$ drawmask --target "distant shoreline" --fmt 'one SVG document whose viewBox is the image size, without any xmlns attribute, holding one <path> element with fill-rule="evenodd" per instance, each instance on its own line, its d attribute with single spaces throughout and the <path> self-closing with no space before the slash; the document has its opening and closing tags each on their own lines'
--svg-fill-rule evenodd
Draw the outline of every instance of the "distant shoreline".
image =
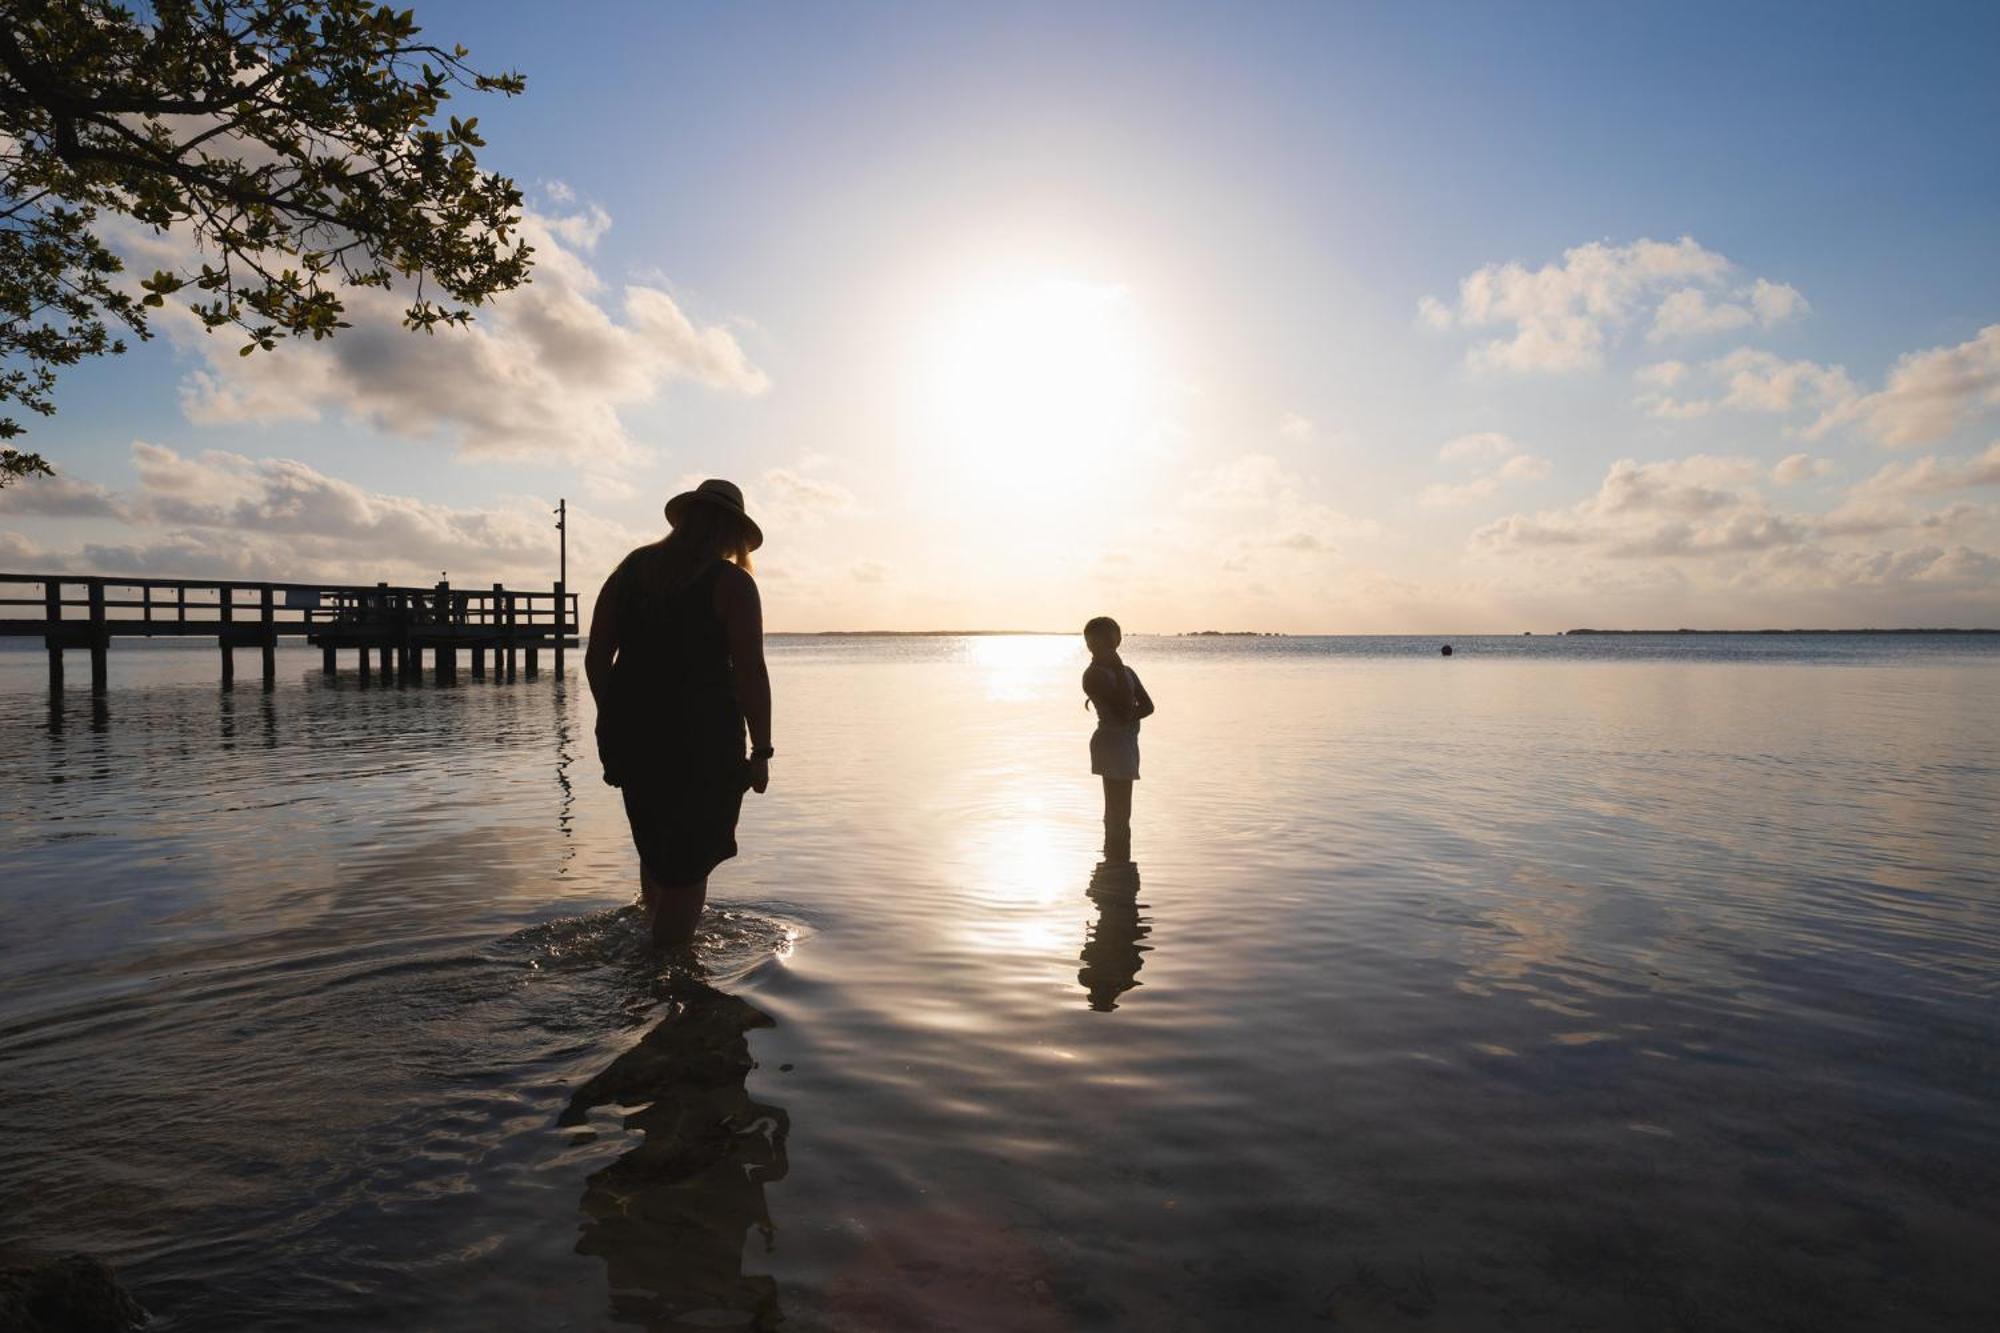
<svg viewBox="0 0 2000 1333">
<path fill-rule="evenodd" d="M 1801 628 L 1767 628 L 1742 630 L 1720 629 L 1613 629 L 1577 628 L 1561 632 L 1566 636 L 1671 635 L 1926 635 L 1965 634 L 1977 635 L 2000 633 L 2000 629 L 1990 628 L 1851 628 L 1823 629 Z"/>
<path fill-rule="evenodd" d="M 2000 635 L 2000 628 L 1975 628 L 1875 628 L 1649 629 L 1618 629 L 1580 628 L 1541 634 L 1516 635 L 1500 632 L 1452 635 L 1448 633 L 1386 633 L 1368 634 L 1206 630 L 1154 633 L 1135 630 L 1135 636 L 1169 638 L 1422 638 L 1439 640 L 1492 638 L 1593 636 L 1788 635 Z M 890 630 L 868 629 L 861 630 L 771 631 L 769 638 L 950 638 L 973 637 L 1073 637 L 1075 630 Z"/>
<path fill-rule="evenodd" d="M 1006 636 L 1070 636 L 1078 632 L 1070 630 L 933 630 L 905 631 L 870 630 L 772 631 L 770 637 L 983 637 Z M 1237 631 L 1202 630 L 1158 634 L 1154 637 L 1195 637 L 1278 638 L 1295 636 L 1282 632 L 1241 630 Z"/>
<path fill-rule="evenodd" d="M 928 638 L 1048 636 L 1063 637 L 1078 636 L 1075 630 L 1020 630 L 1012 629 L 895 631 L 897 630 L 770 631 L 769 637 L 817 638 L 832 637 L 873 637 Z M 1298 637 L 1281 632 L 1204 630 L 1200 631 L 1156 634 L 1151 637 L 1201 637 L 1268 638 Z"/>
</svg>

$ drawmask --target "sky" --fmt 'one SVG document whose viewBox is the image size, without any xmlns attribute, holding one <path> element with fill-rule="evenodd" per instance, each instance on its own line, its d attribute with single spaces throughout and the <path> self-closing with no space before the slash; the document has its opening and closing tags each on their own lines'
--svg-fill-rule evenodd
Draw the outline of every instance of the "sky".
<svg viewBox="0 0 2000 1333">
<path fill-rule="evenodd" d="M 768 536 L 757 565 L 770 629 L 1073 628 L 1103 612 L 1135 632 L 1519 633 L 1575 627 L 2000 626 L 2000 6 L 1515 4 L 498 5 L 414 0 L 426 32 L 529 79 L 521 99 L 474 98 L 490 166 L 526 190 L 535 279 L 458 332 L 403 332 L 395 299 L 361 293 L 336 339 L 252 356 L 174 316 L 133 352 L 64 373 L 56 418 L 29 423 L 61 477 L 0 490 L 0 568 L 353 581 L 553 582 L 557 498 L 570 505 L 570 585 L 589 596 L 622 553 L 662 534 L 664 499 L 709 475 L 739 481 Z M 111 237 L 142 273 L 180 242 L 124 228 Z"/>
</svg>

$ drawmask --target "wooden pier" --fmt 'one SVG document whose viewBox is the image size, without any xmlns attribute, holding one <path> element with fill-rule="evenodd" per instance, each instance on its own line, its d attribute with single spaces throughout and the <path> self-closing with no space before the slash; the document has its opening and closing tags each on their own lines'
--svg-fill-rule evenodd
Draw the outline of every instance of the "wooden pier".
<svg viewBox="0 0 2000 1333">
<path fill-rule="evenodd" d="M 439 683 L 457 679 L 460 652 L 468 654 L 473 677 L 484 677 L 490 651 L 495 674 L 512 680 L 523 665 L 530 678 L 538 673 L 540 651 L 550 649 L 560 674 L 566 649 L 578 646 L 577 598 L 558 581 L 549 592 L 491 588 L 416 587 L 38 574 L 0 574 L 0 637 L 40 636 L 47 647 L 51 690 L 63 689 L 65 651 L 89 652 L 93 693 L 106 691 L 109 644 L 117 637 L 213 637 L 219 646 L 222 683 L 233 684 L 237 648 L 258 650 L 264 687 L 275 684 L 275 647 L 281 639 L 301 639 L 321 649 L 324 674 L 335 675 L 341 651 L 352 651 L 362 680 L 421 681 L 425 651 L 432 653 L 434 676 Z"/>
</svg>

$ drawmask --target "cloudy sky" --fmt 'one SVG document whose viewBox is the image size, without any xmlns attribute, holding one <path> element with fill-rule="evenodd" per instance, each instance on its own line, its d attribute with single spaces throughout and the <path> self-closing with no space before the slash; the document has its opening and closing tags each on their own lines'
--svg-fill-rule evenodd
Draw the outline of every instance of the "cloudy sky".
<svg viewBox="0 0 2000 1333">
<path fill-rule="evenodd" d="M 0 492 L 0 567 L 481 583 L 553 579 L 555 499 L 571 501 L 573 583 L 589 590 L 623 551 L 658 534 L 664 496 L 702 475 L 740 480 L 770 536 L 759 567 L 773 628 L 1069 627 L 1102 610 L 1141 630 L 1504 631 L 1602 625 L 2000 625 L 2000 9 L 1990 5 L 993 5 L 492 5 L 416 0 L 428 32 L 530 76 L 526 98 L 477 106 L 493 165 L 528 187 L 536 279 L 461 333 L 405 334 L 392 299 L 359 299 L 340 338 L 249 358 L 178 319 L 135 353 L 65 375 L 59 416 L 28 437 L 64 476 Z M 142 272 L 166 240 L 123 237 Z"/>
</svg>

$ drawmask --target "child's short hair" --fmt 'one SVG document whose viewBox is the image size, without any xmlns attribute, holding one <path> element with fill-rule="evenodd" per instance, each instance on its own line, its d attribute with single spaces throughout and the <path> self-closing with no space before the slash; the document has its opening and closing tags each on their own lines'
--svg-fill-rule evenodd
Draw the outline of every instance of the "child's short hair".
<svg viewBox="0 0 2000 1333">
<path fill-rule="evenodd" d="M 1087 644 L 1093 645 L 1102 640 L 1113 637 L 1122 638 L 1122 630 L 1115 620 L 1107 616 L 1097 616 L 1088 621 L 1084 627 L 1083 634 Z"/>
</svg>

